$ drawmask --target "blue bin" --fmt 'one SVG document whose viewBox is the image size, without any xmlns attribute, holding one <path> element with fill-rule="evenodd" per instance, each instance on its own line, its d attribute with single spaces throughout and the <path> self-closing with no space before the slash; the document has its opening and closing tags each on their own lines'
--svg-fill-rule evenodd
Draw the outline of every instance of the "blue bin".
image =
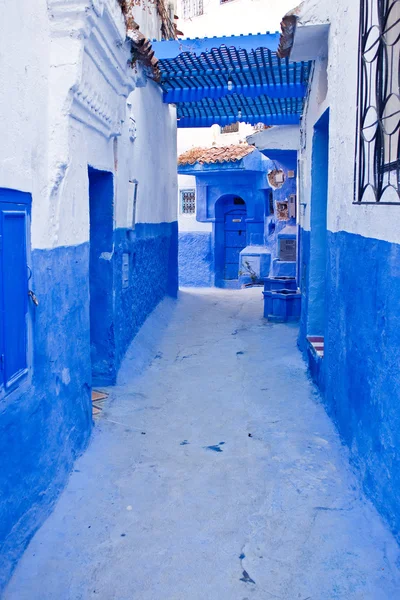
<svg viewBox="0 0 400 600">
<path fill-rule="evenodd" d="M 295 277 L 289 277 L 283 276 L 281 277 L 269 277 L 264 280 L 264 291 L 276 291 L 284 289 L 286 290 L 290 290 L 297 291 L 297 283 Z"/>
<path fill-rule="evenodd" d="M 263 292 L 264 300 L 264 317 L 273 322 L 280 322 L 295 321 L 300 318 L 301 306 L 301 294 L 295 290 L 283 289 L 278 290 L 269 290 Z"/>
</svg>

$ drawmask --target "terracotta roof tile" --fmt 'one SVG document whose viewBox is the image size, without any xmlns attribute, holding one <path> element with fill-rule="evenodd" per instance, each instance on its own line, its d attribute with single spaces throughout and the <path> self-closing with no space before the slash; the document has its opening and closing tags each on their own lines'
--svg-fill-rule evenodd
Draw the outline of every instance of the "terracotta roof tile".
<svg viewBox="0 0 400 600">
<path fill-rule="evenodd" d="M 224 146 L 220 147 L 216 146 L 209 148 L 196 147 L 185 152 L 178 157 L 178 165 L 192 165 L 196 163 L 203 164 L 211 164 L 229 162 L 235 162 L 239 161 L 249 154 L 253 152 L 255 148 L 246 144 L 240 144 L 236 145 Z"/>
</svg>

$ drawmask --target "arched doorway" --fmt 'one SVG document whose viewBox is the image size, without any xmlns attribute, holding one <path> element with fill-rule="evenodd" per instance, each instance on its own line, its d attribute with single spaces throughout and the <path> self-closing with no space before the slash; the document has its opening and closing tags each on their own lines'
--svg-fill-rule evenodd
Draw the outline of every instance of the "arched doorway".
<svg viewBox="0 0 400 600">
<path fill-rule="evenodd" d="M 215 222 L 215 254 L 216 270 L 215 285 L 221 287 L 234 287 L 238 280 L 239 272 L 240 252 L 247 246 L 247 232 L 246 223 L 247 213 L 245 201 L 241 197 L 233 195 L 227 195 L 220 198 L 217 202 L 215 208 L 216 221 Z"/>
</svg>

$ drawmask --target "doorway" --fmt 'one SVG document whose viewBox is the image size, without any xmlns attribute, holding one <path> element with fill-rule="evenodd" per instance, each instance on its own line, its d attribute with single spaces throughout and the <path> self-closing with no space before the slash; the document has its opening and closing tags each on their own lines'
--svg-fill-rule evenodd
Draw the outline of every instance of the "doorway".
<svg viewBox="0 0 400 600">
<path fill-rule="evenodd" d="M 327 255 L 327 221 L 328 187 L 329 147 L 329 110 L 327 110 L 315 125 L 314 130 L 312 154 L 312 174 L 311 209 L 310 260 L 308 290 L 308 305 L 309 309 L 308 320 L 308 334 L 324 336 L 325 322 L 325 304 L 326 300 L 325 287 Z"/>
<path fill-rule="evenodd" d="M 89 183 L 90 246 L 89 271 L 90 297 L 90 332 L 92 375 L 93 385 L 108 385 L 115 382 L 115 343 L 113 321 L 113 203 L 114 196 L 113 189 L 113 176 L 111 172 L 102 171 L 89 167 L 88 171 Z"/>
<path fill-rule="evenodd" d="M 247 229 L 246 224 L 247 212 L 245 203 L 243 199 L 237 196 L 231 195 L 221 196 L 216 203 L 215 208 L 215 285 L 221 287 L 230 287 L 238 281 L 239 273 L 240 252 L 247 246 Z"/>
</svg>

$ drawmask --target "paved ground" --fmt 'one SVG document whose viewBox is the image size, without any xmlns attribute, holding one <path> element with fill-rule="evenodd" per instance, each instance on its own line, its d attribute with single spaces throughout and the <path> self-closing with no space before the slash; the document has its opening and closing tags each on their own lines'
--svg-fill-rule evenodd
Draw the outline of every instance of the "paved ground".
<svg viewBox="0 0 400 600">
<path fill-rule="evenodd" d="M 306 375 L 305 367 L 296 348 L 296 327 L 264 323 L 260 289 L 237 291 L 183 291 L 178 304 L 168 300 L 154 312 L 132 347 L 122 369 L 120 379 L 86 454 L 81 458 L 55 510 L 29 546 L 5 595 L 5 600 L 264 600 L 276 598 L 286 600 L 395 600 L 400 598 L 399 549 L 370 504 L 365 500 L 348 465 L 347 454 Z"/>
</svg>

